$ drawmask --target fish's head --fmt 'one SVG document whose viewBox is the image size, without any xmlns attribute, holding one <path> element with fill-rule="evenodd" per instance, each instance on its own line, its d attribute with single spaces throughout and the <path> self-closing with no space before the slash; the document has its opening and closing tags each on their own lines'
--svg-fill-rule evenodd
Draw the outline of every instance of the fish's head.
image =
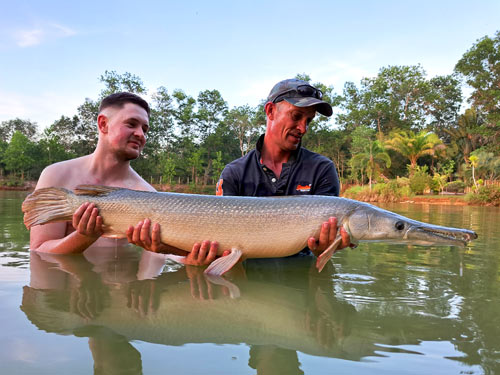
<svg viewBox="0 0 500 375">
<path fill-rule="evenodd" d="M 474 231 L 464 229 L 452 228 L 429 224 L 410 219 L 401 215 L 372 206 L 362 207 L 351 214 L 347 220 L 348 231 L 354 241 L 403 243 L 419 245 L 445 245 L 464 246 L 470 241 L 478 237 Z"/>
</svg>

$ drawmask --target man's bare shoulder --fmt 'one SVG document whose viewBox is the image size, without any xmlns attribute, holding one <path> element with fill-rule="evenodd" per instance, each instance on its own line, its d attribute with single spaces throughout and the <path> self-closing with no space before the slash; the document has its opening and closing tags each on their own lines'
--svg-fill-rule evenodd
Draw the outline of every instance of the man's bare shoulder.
<svg viewBox="0 0 500 375">
<path fill-rule="evenodd" d="M 37 189 L 47 187 L 62 187 L 71 189 L 75 186 L 83 182 L 89 155 L 81 157 L 59 162 L 47 166 L 42 172 L 36 186 Z"/>
<path fill-rule="evenodd" d="M 135 190 L 148 191 L 156 191 L 156 189 L 142 178 L 136 171 L 131 168 L 131 181 L 130 179 L 131 184 L 130 188 Z"/>
</svg>

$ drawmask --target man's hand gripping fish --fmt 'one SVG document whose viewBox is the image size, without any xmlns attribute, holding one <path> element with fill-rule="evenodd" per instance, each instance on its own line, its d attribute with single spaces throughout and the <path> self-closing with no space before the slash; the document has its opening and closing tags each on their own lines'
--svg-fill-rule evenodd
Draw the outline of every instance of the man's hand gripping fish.
<svg viewBox="0 0 500 375">
<path fill-rule="evenodd" d="M 35 225 L 61 221 L 70 221 L 75 210 L 85 202 L 95 203 L 104 224 L 104 237 L 117 238 L 126 238 L 126 230 L 130 225 L 146 218 L 161 224 L 161 242 L 190 252 L 193 244 L 205 240 L 218 241 L 220 256 L 225 249 L 231 249 L 231 253 L 214 261 L 204 272 L 211 275 L 221 275 L 231 269 L 240 259 L 282 257 L 295 254 L 307 246 L 307 239 L 312 236 L 318 237 L 321 225 L 331 217 L 337 217 L 339 226 L 343 226 L 350 236 L 351 243 L 364 242 L 385 242 L 424 245 L 447 245 L 464 246 L 478 235 L 470 230 L 444 227 L 416 221 L 369 204 L 344 198 L 328 196 L 252 197 L 217 196 L 137 191 L 120 188 L 90 185 L 81 185 L 73 192 L 60 188 L 45 188 L 34 191 L 23 201 L 24 223 L 28 229 Z M 333 243 L 318 257 L 316 266 L 320 272 L 342 241 L 339 233 Z"/>
</svg>

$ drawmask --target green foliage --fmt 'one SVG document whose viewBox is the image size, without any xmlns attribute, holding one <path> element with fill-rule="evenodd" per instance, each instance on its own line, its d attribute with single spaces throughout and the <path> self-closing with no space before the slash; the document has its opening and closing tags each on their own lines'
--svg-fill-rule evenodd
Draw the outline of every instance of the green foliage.
<svg viewBox="0 0 500 375">
<path fill-rule="evenodd" d="M 141 79 L 137 76 L 127 72 L 119 74 L 115 71 L 108 71 L 106 70 L 104 74 L 100 76 L 100 82 L 105 84 L 105 88 L 101 92 L 100 97 L 103 98 L 111 94 L 124 91 L 133 93 L 140 94 L 146 93 L 146 89 Z"/>
<path fill-rule="evenodd" d="M 174 158 L 173 157 L 169 157 L 165 155 L 162 159 L 163 171 L 163 178 L 166 180 L 164 181 L 170 184 L 172 183 L 172 180 L 175 176 L 176 162 Z"/>
<path fill-rule="evenodd" d="M 350 162 L 352 169 L 361 171 L 361 173 L 366 172 L 369 182 L 370 190 L 371 188 L 373 179 L 379 175 L 384 167 L 388 169 L 391 165 L 391 160 L 382 143 L 377 140 L 365 140 L 364 149 L 354 155 Z"/>
<path fill-rule="evenodd" d="M 217 128 L 221 123 L 227 112 L 227 104 L 223 99 L 219 91 L 217 90 L 206 90 L 199 93 L 197 102 L 198 104 L 198 111 L 196 115 L 196 122 L 199 140 L 204 141 L 211 135 L 214 134 Z"/>
<path fill-rule="evenodd" d="M 18 131 L 15 131 L 9 144 L 3 155 L 3 161 L 5 164 L 5 170 L 21 174 L 21 178 L 24 179 L 24 175 L 33 165 L 35 161 L 30 154 L 34 145 L 25 135 Z"/>
<path fill-rule="evenodd" d="M 471 203 L 476 204 L 489 205 L 500 206 L 500 186 L 488 185 L 490 186 L 480 186 L 476 192 L 467 194 L 466 196 L 466 200 Z"/>
<path fill-rule="evenodd" d="M 213 179 L 217 181 L 222 171 L 225 166 L 225 164 L 222 160 L 222 152 L 217 150 L 216 154 L 216 158 L 212 159 Z"/>
<path fill-rule="evenodd" d="M 3 160 L 4 158 L 5 150 L 7 149 L 8 145 L 8 143 L 1 140 L 0 141 L 0 177 L 4 175 L 3 174 L 5 168 L 5 164 Z"/>
<path fill-rule="evenodd" d="M 475 169 L 475 177 L 480 179 L 489 180 L 497 180 L 500 176 L 500 156 L 495 155 L 493 152 L 490 152 L 483 148 L 481 148 L 472 152 L 469 159 L 471 163 Z"/>
<path fill-rule="evenodd" d="M 89 154 L 93 152 L 97 144 L 98 137 L 97 126 L 97 120 L 99 103 L 88 98 L 86 98 L 83 104 L 78 107 L 78 120 L 73 128 L 73 132 L 75 139 L 72 147 L 77 156 L 81 156 Z"/>
<path fill-rule="evenodd" d="M 414 195 L 403 179 L 403 181 L 397 180 L 391 180 L 386 183 L 376 183 L 371 191 L 368 187 L 364 187 L 357 185 L 351 187 L 344 192 L 343 196 L 353 199 L 370 202 L 396 202 L 413 196 Z"/>
<path fill-rule="evenodd" d="M 447 183 L 448 177 L 448 176 L 443 174 L 435 173 L 432 177 L 432 179 L 430 183 L 430 187 L 433 192 L 435 193 L 439 193 L 443 191 Z"/>
<path fill-rule="evenodd" d="M 23 187 L 25 183 L 24 179 L 14 174 L 10 174 L 6 179 L 0 180 L 0 186 L 13 187 Z"/>
<path fill-rule="evenodd" d="M 486 36 L 477 41 L 463 56 L 455 66 L 455 70 L 465 78 L 467 84 L 473 88 L 469 101 L 477 108 L 486 115 L 486 127 L 491 131 L 489 139 L 490 142 L 498 141 L 498 132 L 500 129 L 500 67 L 500 31 L 497 31 L 493 38 Z M 498 142 L 495 143 L 498 151 Z"/>
<path fill-rule="evenodd" d="M 466 186 L 466 184 L 462 181 L 459 180 L 448 183 L 445 187 L 445 191 L 451 193 L 464 193 Z"/>
<path fill-rule="evenodd" d="M 37 124 L 28 120 L 24 120 L 17 118 L 16 119 L 4 121 L 0 123 L 0 141 L 6 142 L 10 142 L 12 137 L 15 132 L 19 132 L 24 135 L 30 139 L 33 139 L 37 132 Z"/>
<path fill-rule="evenodd" d="M 412 192 L 418 195 L 422 195 L 426 189 L 430 188 L 432 180 L 431 176 L 428 173 L 428 167 L 426 166 L 421 167 L 417 166 L 416 167 L 413 172 L 413 175 L 410 176 L 409 181 L 410 188 Z"/>
<path fill-rule="evenodd" d="M 239 144 L 239 148 L 242 156 L 252 149 L 260 134 L 264 132 L 264 128 L 265 120 L 263 123 L 261 118 L 257 114 L 256 109 L 246 105 L 233 108 L 227 114 L 224 121 L 232 132 L 236 135 Z"/>
<path fill-rule="evenodd" d="M 443 143 L 435 133 L 424 131 L 417 133 L 410 131 L 397 131 L 392 133 L 389 139 L 385 143 L 386 147 L 397 152 L 409 160 L 411 165 L 410 174 L 417 166 L 418 159 L 425 155 L 435 155 L 437 149 L 442 146 Z"/>
<path fill-rule="evenodd" d="M 366 190 L 368 188 L 359 185 L 355 185 L 350 187 L 344 192 L 344 196 L 346 197 L 350 197 L 354 198 L 359 195 L 362 191 Z"/>
<path fill-rule="evenodd" d="M 426 80 L 426 73 L 422 67 L 418 66 L 390 66 L 382 68 L 376 77 L 362 79 L 360 88 L 350 81 L 345 84 L 340 104 L 344 112 L 337 117 L 338 122 L 348 130 L 363 124 L 378 130 L 379 138 L 395 130 L 416 131 L 423 129 L 430 124 L 442 124 L 451 121 L 456 115 L 462 100 L 460 92 L 459 81 L 450 76 L 436 77 L 430 80 Z"/>
</svg>

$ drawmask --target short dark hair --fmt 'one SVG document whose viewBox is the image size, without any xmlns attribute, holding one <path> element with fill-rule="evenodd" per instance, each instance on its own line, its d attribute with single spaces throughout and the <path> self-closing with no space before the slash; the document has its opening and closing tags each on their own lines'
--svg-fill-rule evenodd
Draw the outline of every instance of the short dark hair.
<svg viewBox="0 0 500 375">
<path fill-rule="evenodd" d="M 99 113 L 104 109 L 110 107 L 115 107 L 122 108 L 126 103 L 130 103 L 135 104 L 143 108 L 147 113 L 149 119 L 150 115 L 150 108 L 147 102 L 139 96 L 135 94 L 128 92 L 120 92 L 109 95 L 102 100 L 99 107 Z"/>
</svg>

